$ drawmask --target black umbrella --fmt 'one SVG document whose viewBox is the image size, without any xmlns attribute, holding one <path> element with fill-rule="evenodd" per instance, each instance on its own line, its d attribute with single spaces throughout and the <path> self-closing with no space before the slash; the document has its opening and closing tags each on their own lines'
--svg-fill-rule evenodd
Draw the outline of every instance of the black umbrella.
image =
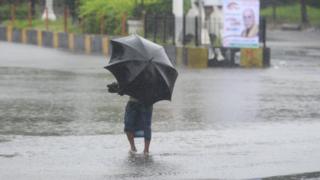
<svg viewBox="0 0 320 180">
<path fill-rule="evenodd" d="M 150 105 L 161 100 L 171 100 L 171 98 L 175 82 L 178 74 L 168 57 L 163 47 L 137 35 L 133 35 L 124 37 L 111 40 L 111 44 L 112 50 L 109 63 L 105 68 L 109 70 L 114 75 L 118 82 L 121 93 L 131 96 L 148 105 Z"/>
</svg>

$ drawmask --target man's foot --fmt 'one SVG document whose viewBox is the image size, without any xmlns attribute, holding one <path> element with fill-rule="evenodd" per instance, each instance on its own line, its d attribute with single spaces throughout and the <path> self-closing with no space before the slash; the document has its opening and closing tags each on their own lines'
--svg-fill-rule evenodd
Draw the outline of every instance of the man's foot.
<svg viewBox="0 0 320 180">
<path fill-rule="evenodd" d="M 135 149 L 130 149 L 129 152 L 131 154 L 136 154 L 137 152 L 137 150 Z"/>
<path fill-rule="evenodd" d="M 144 151 L 143 154 L 147 156 L 149 155 L 149 151 Z"/>
</svg>

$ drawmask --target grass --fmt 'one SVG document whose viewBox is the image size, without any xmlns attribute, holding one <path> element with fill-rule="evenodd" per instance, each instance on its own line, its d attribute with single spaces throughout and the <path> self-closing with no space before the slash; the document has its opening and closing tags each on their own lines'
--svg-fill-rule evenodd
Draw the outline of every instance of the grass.
<svg viewBox="0 0 320 180">
<path fill-rule="evenodd" d="M 300 23 L 301 21 L 300 4 L 294 4 L 296 5 L 284 6 L 278 6 L 276 9 L 276 23 Z M 310 24 L 314 26 L 320 26 L 320 8 L 316 8 L 308 6 L 307 7 L 307 11 Z M 261 10 L 261 15 L 266 17 L 268 21 L 272 22 L 272 11 L 273 13 L 272 7 L 269 7 Z"/>
</svg>

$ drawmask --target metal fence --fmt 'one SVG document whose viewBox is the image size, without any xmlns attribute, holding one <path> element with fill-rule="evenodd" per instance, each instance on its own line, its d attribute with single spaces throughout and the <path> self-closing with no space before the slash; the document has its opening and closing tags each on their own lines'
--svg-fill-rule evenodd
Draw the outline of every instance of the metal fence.
<svg viewBox="0 0 320 180">
<path fill-rule="evenodd" d="M 175 42 L 175 19 L 173 15 L 165 15 L 151 14 L 147 14 L 145 15 L 144 24 L 144 37 L 152 40 L 155 42 L 166 44 L 174 44 Z"/>
<path fill-rule="evenodd" d="M 222 40 L 223 24 L 222 19 L 214 18 L 207 20 L 202 20 L 198 17 L 191 17 L 184 16 L 180 19 L 175 19 L 174 15 L 162 15 L 148 14 L 145 16 L 144 27 L 144 37 L 150 39 L 155 42 L 167 44 L 174 44 L 176 36 L 183 45 L 195 45 L 193 46 L 207 45 L 215 47 L 222 47 L 221 40 Z M 261 16 L 259 26 L 259 39 L 263 46 L 267 45 L 266 44 L 266 19 Z M 175 20 L 183 22 L 182 32 L 179 34 L 175 34 Z"/>
</svg>

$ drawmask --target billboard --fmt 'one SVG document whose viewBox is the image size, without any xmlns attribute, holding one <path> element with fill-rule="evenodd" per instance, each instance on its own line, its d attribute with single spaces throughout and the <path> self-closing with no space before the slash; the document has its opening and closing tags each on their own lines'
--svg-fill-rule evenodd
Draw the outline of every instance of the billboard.
<svg viewBox="0 0 320 180">
<path fill-rule="evenodd" d="M 222 37 L 224 47 L 245 48 L 259 48 L 259 27 L 260 5 L 259 0 L 224 0 L 223 4 L 224 18 L 223 39 Z"/>
</svg>

